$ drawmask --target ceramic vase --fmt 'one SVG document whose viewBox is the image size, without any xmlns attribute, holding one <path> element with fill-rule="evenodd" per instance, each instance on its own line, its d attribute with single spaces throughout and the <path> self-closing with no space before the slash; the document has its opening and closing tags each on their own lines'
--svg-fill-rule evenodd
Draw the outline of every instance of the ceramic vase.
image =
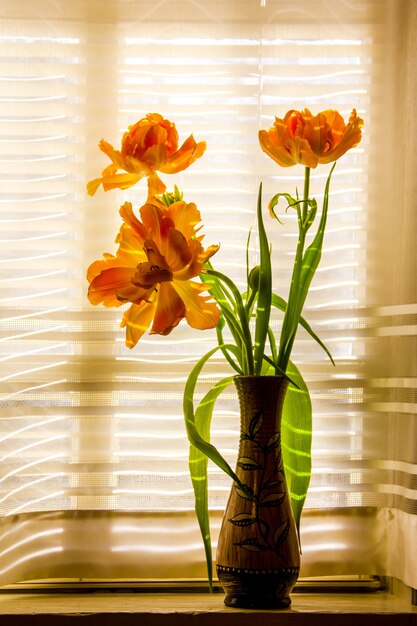
<svg viewBox="0 0 417 626">
<path fill-rule="evenodd" d="M 297 532 L 293 516 L 283 468 L 281 444 L 281 415 L 288 383 L 285 378 L 276 376 L 237 376 L 235 380 L 240 406 L 240 440 L 236 471 L 241 484 L 233 483 L 220 532 L 216 558 L 217 573 L 226 595 L 225 602 L 227 606 L 243 608 L 286 608 L 291 604 L 290 595 L 299 575 L 300 553 Z"/>
</svg>

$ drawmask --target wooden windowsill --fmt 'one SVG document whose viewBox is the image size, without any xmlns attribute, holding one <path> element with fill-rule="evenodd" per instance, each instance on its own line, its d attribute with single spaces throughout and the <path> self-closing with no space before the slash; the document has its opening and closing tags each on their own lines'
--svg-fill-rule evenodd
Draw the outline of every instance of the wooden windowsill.
<svg viewBox="0 0 417 626">
<path fill-rule="evenodd" d="M 101 592 L 77 593 L 35 593 L 1 592 L 0 597 L 0 626 L 139 626 L 253 626 L 255 615 L 257 621 L 262 620 L 262 626 L 288 626 L 353 626 L 417 626 L 417 608 L 406 600 L 386 592 L 338 594 L 298 593 L 293 595 L 291 608 L 281 611 L 251 611 L 224 607 L 222 594 L 188 593 L 129 593 Z"/>
</svg>

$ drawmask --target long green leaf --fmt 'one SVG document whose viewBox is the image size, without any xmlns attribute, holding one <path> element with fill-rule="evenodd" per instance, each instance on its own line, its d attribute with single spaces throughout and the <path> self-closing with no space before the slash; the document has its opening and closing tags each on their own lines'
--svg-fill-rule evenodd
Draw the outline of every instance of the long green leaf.
<svg viewBox="0 0 417 626">
<path fill-rule="evenodd" d="M 252 344 L 252 340 L 249 325 L 248 315 L 243 302 L 240 292 L 232 280 L 227 276 L 213 269 L 209 269 L 208 272 L 209 275 L 216 278 L 227 286 L 230 290 L 233 296 L 235 304 L 234 306 L 236 318 L 229 320 L 229 313 L 225 313 L 225 317 L 230 326 L 235 326 L 241 336 L 242 342 L 241 346 L 242 352 L 242 356 L 246 357 L 246 362 L 243 368 L 245 374 L 253 374 L 254 372 Z M 239 325 L 237 319 L 238 319 L 240 323 Z"/>
<path fill-rule="evenodd" d="M 242 490 L 246 489 L 227 462 L 213 445 L 208 441 L 211 417 L 215 401 L 223 389 L 233 380 L 233 376 L 229 377 L 218 383 L 204 397 L 196 411 L 194 411 L 194 394 L 197 381 L 203 367 L 208 360 L 219 350 L 226 349 L 235 354 L 237 348 L 231 344 L 225 344 L 214 348 L 201 357 L 190 373 L 185 386 L 183 398 L 183 411 L 188 439 L 191 445 L 190 454 L 190 472 L 196 499 L 196 511 L 204 544 L 207 562 L 209 581 L 210 587 L 212 583 L 212 567 L 210 534 L 208 520 L 207 495 L 207 456 L 211 460 L 237 483 Z"/>
<path fill-rule="evenodd" d="M 287 391 L 283 408 L 281 432 L 282 450 L 285 475 L 290 494 L 293 513 L 298 531 L 299 531 L 301 514 L 307 494 L 311 476 L 311 452 L 312 430 L 312 410 L 311 401 L 308 389 L 298 368 L 290 361 L 288 365 L 287 372 L 297 384 L 298 388 L 290 384 Z"/>
<path fill-rule="evenodd" d="M 291 299 L 292 305 L 290 330 L 285 337 L 285 345 L 281 362 L 283 369 L 285 364 L 289 359 L 297 330 L 298 324 L 309 289 L 311 283 L 320 261 L 324 235 L 327 219 L 330 181 L 336 162 L 335 162 L 329 173 L 326 183 L 321 217 L 315 237 L 303 254 L 297 288 L 292 299 L 290 291 L 289 301 Z"/>
<path fill-rule="evenodd" d="M 223 309 L 222 313 L 232 334 L 237 346 L 241 346 L 245 341 L 246 336 L 234 313 L 226 309 Z"/>
<path fill-rule="evenodd" d="M 280 338 L 278 358 L 278 364 L 282 370 L 286 371 L 292 346 L 292 342 L 298 327 L 297 305 L 300 291 L 300 281 L 303 253 L 305 241 L 305 233 L 303 227 L 303 218 L 301 210 L 300 203 L 295 204 L 297 212 L 297 220 L 299 233 L 288 298 L 288 304 L 285 313 Z M 305 174 L 304 195 L 303 206 L 308 206 L 309 168 L 305 167 Z"/>
<path fill-rule="evenodd" d="M 247 285 L 249 281 L 250 268 L 249 270 L 249 251 L 251 234 L 252 232 L 252 228 L 250 228 L 248 234 L 246 245 L 246 275 Z"/>
<path fill-rule="evenodd" d="M 320 346 L 326 353 L 331 361 L 334 366 L 335 363 L 330 352 L 326 346 L 313 330 L 309 324 L 304 317 L 300 316 L 299 323 L 310 335 Z M 273 306 L 285 312 L 287 306 L 287 302 L 281 297 L 273 292 L 271 301 Z"/>
<path fill-rule="evenodd" d="M 234 353 L 237 350 L 233 344 L 224 344 L 224 346 L 218 346 L 209 351 L 199 360 L 190 373 L 184 389 L 183 402 L 183 411 L 188 438 L 191 444 L 198 448 L 235 481 L 244 488 L 242 484 L 230 466 L 214 446 L 208 442 L 204 440 L 197 429 L 195 421 L 194 402 L 193 400 L 196 383 L 203 367 L 208 360 L 213 356 L 216 351 L 220 350 L 224 347 Z"/>
<path fill-rule="evenodd" d="M 203 541 L 205 551 L 209 584 L 211 590 L 212 584 L 212 551 L 209 519 L 208 498 L 208 457 L 196 447 L 190 443 L 189 464 L 190 474 L 193 486 L 195 499 L 195 510 Z M 230 376 L 218 382 L 206 395 L 200 403 L 195 412 L 194 419 L 195 427 L 199 434 L 205 441 L 209 442 L 211 421 L 214 405 L 218 397 L 221 393 L 233 380 L 234 376 Z"/>
<path fill-rule="evenodd" d="M 256 311 L 254 352 L 255 374 L 260 375 L 262 368 L 266 341 L 268 333 L 271 305 L 272 280 L 271 257 L 268 240 L 263 221 L 262 212 L 262 184 L 260 184 L 258 196 L 257 211 L 257 217 L 260 253 L 260 258 L 259 287 L 257 296 Z"/>
<path fill-rule="evenodd" d="M 211 263 L 207 262 L 205 266 L 206 270 L 207 271 L 201 272 L 199 276 L 202 282 L 208 285 L 210 293 L 216 301 L 222 310 L 225 308 L 231 312 L 234 311 L 235 302 L 229 291 L 225 287 L 218 279 L 208 273 L 209 271 L 214 269 Z"/>
<path fill-rule="evenodd" d="M 246 350 L 246 336 L 241 327 L 235 313 L 236 305 L 235 300 L 226 288 L 221 282 L 219 278 L 218 273 L 213 270 L 213 266 L 209 263 L 206 264 L 208 269 L 206 273 L 201 273 L 200 277 L 203 282 L 208 285 L 211 294 L 218 304 L 221 311 L 221 320 L 226 321 L 235 343 L 239 350 L 238 366 L 230 360 L 230 356 L 223 350 L 225 357 L 236 371 L 242 375 L 244 367 L 243 362 L 242 348 Z M 219 340 L 219 345 L 224 342 Z M 219 333 L 217 330 L 218 340 L 219 338 Z"/>
<path fill-rule="evenodd" d="M 271 327 L 269 325 L 268 331 L 268 335 L 271 352 L 271 355 L 273 363 L 276 364 L 277 362 L 277 357 L 278 355 L 276 341 L 274 333 Z"/>
<path fill-rule="evenodd" d="M 234 360 L 226 348 L 223 347 L 222 350 L 223 355 L 231 366 L 239 375 L 243 375 L 243 372 L 240 366 Z M 216 332 L 217 340 L 219 345 L 223 346 L 224 342 L 222 330 L 219 323 L 216 328 Z M 239 361 L 241 364 L 241 357 Z M 241 352 L 239 349 L 239 355 Z M 224 324 L 224 319 L 223 322 Z"/>
<path fill-rule="evenodd" d="M 326 182 L 321 218 L 319 224 L 316 235 L 311 243 L 304 253 L 300 280 L 302 293 L 301 297 L 303 301 L 303 304 L 313 277 L 320 261 L 325 229 L 327 220 L 329 197 L 329 190 L 331 178 L 336 162 L 331 169 Z"/>
</svg>

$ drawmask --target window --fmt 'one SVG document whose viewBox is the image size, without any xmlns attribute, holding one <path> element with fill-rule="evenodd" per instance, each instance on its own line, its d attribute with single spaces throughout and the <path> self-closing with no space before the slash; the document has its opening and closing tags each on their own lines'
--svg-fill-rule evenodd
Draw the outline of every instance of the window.
<svg viewBox="0 0 417 626">
<path fill-rule="evenodd" d="M 273 0 L 197 3 L 193 1 L 70 3 L 46 0 L 36 4 L 15 0 L 1 7 L 0 194 L 2 249 L 0 260 L 1 354 L 0 511 L 2 518 L 0 582 L 43 578 L 204 578 L 204 556 L 193 512 L 193 496 L 187 468 L 188 448 L 181 410 L 182 386 L 192 363 L 216 341 L 214 335 L 180 326 L 168 337 L 145 336 L 132 352 L 125 347 L 119 312 L 88 305 L 84 272 L 92 261 L 116 249 L 112 243 L 119 224 L 118 207 L 128 198 L 138 208 L 145 200 L 145 183 L 129 190 L 87 198 L 84 185 L 108 164 L 95 146 L 102 136 L 117 146 L 124 129 L 148 112 L 158 111 L 176 123 L 182 140 L 191 133 L 208 144 L 206 155 L 182 174 L 163 178 L 170 189 L 175 182 L 202 212 L 207 243 L 222 243 L 214 264 L 242 283 L 248 229 L 254 225 L 257 188 L 262 179 L 265 203 L 277 191 L 293 191 L 302 178 L 302 170 L 278 168 L 259 150 L 256 133 L 290 108 L 339 109 L 346 117 L 354 106 L 366 122 L 365 140 L 338 163 L 332 183 L 330 218 L 323 257 L 304 314 L 333 352 L 338 366 L 334 369 L 321 351 L 300 331 L 294 355 L 312 390 L 314 409 L 314 471 L 303 524 L 303 575 L 364 573 L 397 575 L 409 584 L 417 585 L 405 541 L 416 530 L 415 383 L 415 360 L 405 358 L 415 344 L 415 279 L 409 278 L 415 252 L 410 237 L 412 217 L 402 209 L 413 177 L 403 153 L 393 160 L 396 138 L 382 127 L 398 102 L 411 109 L 414 76 L 408 51 L 415 12 L 411 3 L 296 1 L 286 8 Z M 295 244 L 294 218 L 286 213 L 283 224 L 267 223 L 275 252 L 274 279 L 277 292 L 285 296 Z M 218 403 L 213 426 L 213 438 L 232 463 L 238 435 L 236 399 L 231 390 Z M 213 529 L 218 528 L 230 484 L 213 466 L 210 470 Z M 206 367 L 200 392 L 228 370 L 221 360 Z M 320 202 L 326 171 L 312 172 L 313 193 Z M 410 80 L 399 81 L 394 70 L 400 57 Z M 391 201 L 395 201 L 399 231 L 392 233 Z M 395 194 L 394 166 L 403 174 Z M 398 544 L 390 548 L 385 538 L 395 534 Z M 408 37 L 399 38 L 403 22 L 408 24 Z M 403 127 L 403 145 L 410 150 L 408 136 Z M 415 194 L 410 212 L 415 216 Z"/>
</svg>

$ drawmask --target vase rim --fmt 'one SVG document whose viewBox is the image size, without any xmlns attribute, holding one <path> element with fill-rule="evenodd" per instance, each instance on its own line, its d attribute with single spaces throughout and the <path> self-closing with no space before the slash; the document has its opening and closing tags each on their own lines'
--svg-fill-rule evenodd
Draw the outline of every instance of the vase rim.
<svg viewBox="0 0 417 626">
<path fill-rule="evenodd" d="M 257 378 L 255 379 L 262 378 L 269 378 L 280 379 L 287 378 L 286 376 L 282 375 L 258 375 L 246 374 L 240 375 L 242 374 L 237 374 L 233 377 L 236 378 L 240 378 L 238 379 L 247 378 Z"/>
</svg>

